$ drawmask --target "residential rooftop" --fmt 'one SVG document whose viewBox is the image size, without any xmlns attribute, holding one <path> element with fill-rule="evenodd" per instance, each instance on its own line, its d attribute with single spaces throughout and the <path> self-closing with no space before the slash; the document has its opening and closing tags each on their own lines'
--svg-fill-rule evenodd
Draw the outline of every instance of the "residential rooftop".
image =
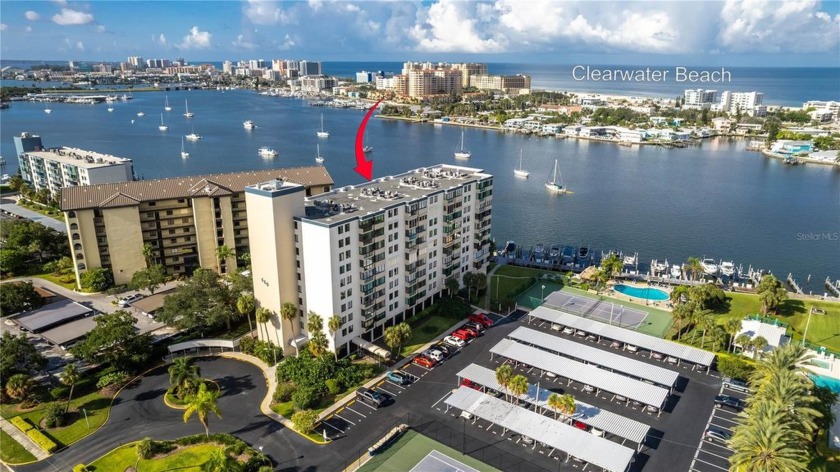
<svg viewBox="0 0 840 472">
<path fill-rule="evenodd" d="M 33 151 L 25 152 L 24 154 L 83 168 L 95 168 L 132 163 L 131 159 L 70 147 L 57 147 L 55 148 L 50 148 L 40 151 Z"/>
<path fill-rule="evenodd" d="M 65 211 L 95 208 L 112 208 L 138 205 L 142 202 L 202 196 L 215 197 L 229 195 L 243 191 L 246 186 L 275 179 L 289 180 L 307 187 L 322 186 L 332 186 L 334 182 L 324 166 L 310 166 L 306 167 L 283 168 L 231 173 L 215 174 L 102 184 L 61 188 L 61 209 Z"/>
<path fill-rule="evenodd" d="M 304 219 L 329 223 L 334 223 L 354 218 L 359 218 L 377 213 L 385 209 L 399 204 L 408 203 L 457 187 L 471 180 L 476 181 L 492 177 L 481 169 L 443 164 L 415 169 L 404 173 L 375 179 L 364 184 L 347 186 L 306 199 L 306 215 Z"/>
</svg>

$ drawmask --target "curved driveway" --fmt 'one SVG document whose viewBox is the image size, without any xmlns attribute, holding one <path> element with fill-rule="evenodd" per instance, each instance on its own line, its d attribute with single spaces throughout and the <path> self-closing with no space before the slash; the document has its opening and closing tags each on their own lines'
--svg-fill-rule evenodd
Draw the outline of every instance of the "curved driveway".
<svg viewBox="0 0 840 472">
<path fill-rule="evenodd" d="M 223 432 L 235 435 L 256 448 L 262 446 L 278 470 L 323 470 L 332 469 L 326 465 L 340 463 L 344 460 L 334 448 L 315 445 L 260 413 L 259 406 L 267 391 L 265 380 L 261 371 L 255 366 L 245 362 L 223 358 L 197 358 L 196 363 L 200 366 L 202 377 L 217 381 L 222 389 L 218 404 L 223 416 L 221 420 L 211 413 L 209 421 L 211 434 Z M 205 431 L 194 415 L 187 424 L 183 422 L 183 411 L 168 408 L 163 401 L 163 396 L 170 383 L 165 366 L 151 372 L 136 383 L 122 390 L 114 402 L 108 422 L 98 431 L 60 452 L 40 462 L 15 468 L 21 472 L 68 471 L 77 463 L 88 463 L 120 445 L 147 437 L 155 439 L 172 439 Z"/>
</svg>

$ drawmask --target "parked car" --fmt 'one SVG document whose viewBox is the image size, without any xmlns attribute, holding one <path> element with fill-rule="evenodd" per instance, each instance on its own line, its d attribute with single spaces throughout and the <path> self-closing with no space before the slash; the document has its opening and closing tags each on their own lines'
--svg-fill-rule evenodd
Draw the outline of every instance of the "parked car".
<svg viewBox="0 0 840 472">
<path fill-rule="evenodd" d="M 562 331 L 563 334 L 571 335 L 574 334 L 574 328 L 566 326 Z"/>
<path fill-rule="evenodd" d="M 465 341 L 466 342 L 476 337 L 474 333 L 468 330 L 460 329 L 453 332 L 452 336 L 459 338 Z"/>
<path fill-rule="evenodd" d="M 470 321 L 479 323 L 486 327 L 491 327 L 494 323 L 492 319 L 485 314 L 481 313 L 477 313 L 468 316 L 468 320 Z"/>
<path fill-rule="evenodd" d="M 427 357 L 434 360 L 437 363 L 442 362 L 445 358 L 442 352 L 436 349 L 432 349 L 430 348 L 423 352 L 422 354 Z"/>
<path fill-rule="evenodd" d="M 472 388 L 476 390 L 480 390 L 480 385 L 479 385 L 474 382 L 470 380 L 465 378 L 466 379 L 462 379 L 460 385 L 467 387 Z"/>
<path fill-rule="evenodd" d="M 380 407 L 384 403 L 385 399 L 381 394 L 371 389 L 362 387 L 356 390 L 356 397 L 359 401 L 367 404 L 376 408 Z"/>
<path fill-rule="evenodd" d="M 428 368 L 432 368 L 436 365 L 436 361 L 430 358 L 423 355 L 418 355 L 413 359 L 413 363 Z"/>
<path fill-rule="evenodd" d="M 630 352 L 636 353 L 639 352 L 639 348 L 637 346 L 631 345 L 626 345 L 626 350 Z"/>
<path fill-rule="evenodd" d="M 481 335 L 480 331 L 472 327 L 468 326 L 462 326 L 459 330 L 467 332 L 471 334 L 473 338 L 477 338 Z"/>
<path fill-rule="evenodd" d="M 386 374 L 386 378 L 392 382 L 398 385 L 405 385 L 410 381 L 408 376 L 404 373 L 400 371 L 387 371 Z"/>
<path fill-rule="evenodd" d="M 479 335 L 483 335 L 486 329 L 486 328 L 483 324 L 476 322 L 466 322 L 462 327 L 473 329 L 474 331 L 478 332 Z"/>
<path fill-rule="evenodd" d="M 587 333 L 585 331 L 581 330 L 577 330 L 575 333 L 575 335 L 581 337 L 586 336 Z"/>
<path fill-rule="evenodd" d="M 591 393 L 595 392 L 595 388 L 589 385 L 584 385 L 582 389 L 584 392 Z"/>
<path fill-rule="evenodd" d="M 576 420 L 573 421 L 573 426 L 584 431 L 589 431 L 590 427 L 590 426 L 586 424 Z"/>
<path fill-rule="evenodd" d="M 709 442 L 715 442 L 725 444 L 732 438 L 732 434 L 726 431 L 719 428 L 713 427 L 709 427 L 704 434 L 704 439 Z"/>
<path fill-rule="evenodd" d="M 597 336 L 593 335 L 595 334 L 590 334 L 585 337 L 586 342 L 587 341 L 591 341 L 593 342 L 597 341 Z"/>
<path fill-rule="evenodd" d="M 623 343 L 619 341 L 612 341 L 610 345 L 611 348 L 621 349 L 623 347 Z"/>
<path fill-rule="evenodd" d="M 145 297 L 141 294 L 133 294 L 123 298 L 118 301 L 118 306 L 122 308 L 128 307 L 132 303 L 141 299 Z"/>
<path fill-rule="evenodd" d="M 562 325 L 558 324 L 552 323 L 550 329 L 556 331 L 560 331 L 564 328 Z"/>
<path fill-rule="evenodd" d="M 651 352 L 651 356 L 650 357 L 657 360 L 663 360 L 665 357 L 665 355 L 657 352 Z"/>
<path fill-rule="evenodd" d="M 465 340 L 455 336 L 447 336 L 443 338 L 443 342 L 450 346 L 457 348 L 463 348 L 466 344 Z"/>
<path fill-rule="evenodd" d="M 442 341 L 439 342 L 431 346 L 432 349 L 435 349 L 441 351 L 444 355 L 445 357 L 449 357 L 454 351 L 454 350 L 451 346 L 447 345 Z"/>
<path fill-rule="evenodd" d="M 627 402 L 627 397 L 620 395 L 614 395 L 614 399 L 618 401 Z"/>
<path fill-rule="evenodd" d="M 604 435 L 604 431 L 595 428 L 591 428 L 590 433 L 597 437 L 603 437 Z"/>
<path fill-rule="evenodd" d="M 667 362 L 670 364 L 675 365 L 679 363 L 679 361 L 676 357 L 670 356 L 669 355 L 666 359 L 666 363 Z"/>
<path fill-rule="evenodd" d="M 727 407 L 737 411 L 740 411 L 743 407 L 742 401 L 738 398 L 730 395 L 721 394 L 716 396 L 714 400 L 715 408 L 720 408 Z"/>
<path fill-rule="evenodd" d="M 723 386 L 732 389 L 741 391 L 746 393 L 750 393 L 750 389 L 747 383 L 742 379 L 733 378 L 725 377 L 723 380 Z"/>
</svg>

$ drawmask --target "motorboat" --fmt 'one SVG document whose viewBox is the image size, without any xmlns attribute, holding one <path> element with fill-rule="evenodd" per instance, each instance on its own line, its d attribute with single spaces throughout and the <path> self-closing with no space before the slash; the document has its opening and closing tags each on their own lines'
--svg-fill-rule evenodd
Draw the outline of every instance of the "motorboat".
<svg viewBox="0 0 840 472">
<path fill-rule="evenodd" d="M 322 138 L 328 138 L 329 136 L 329 132 L 324 130 L 323 118 L 323 114 L 321 114 L 321 126 L 320 130 L 316 132 L 317 137 Z"/>
<path fill-rule="evenodd" d="M 717 263 L 713 259 L 709 258 L 704 258 L 700 263 L 703 270 L 707 275 L 716 275 L 719 269 Z"/>
<path fill-rule="evenodd" d="M 199 135 L 193 132 L 189 134 L 188 134 L 185 136 L 187 140 L 194 141 L 196 141 L 202 139 L 202 136 Z"/>
<path fill-rule="evenodd" d="M 259 148 L 258 153 L 261 157 L 276 157 L 279 153 L 275 150 L 269 147 L 263 147 Z"/>
<path fill-rule="evenodd" d="M 727 261 L 722 261 L 719 266 L 720 272 L 727 277 L 731 277 L 735 272 L 735 267 L 732 261 L 725 262 Z"/>
<path fill-rule="evenodd" d="M 535 247 L 534 251 L 534 255 L 536 262 L 542 262 L 544 255 L 545 250 L 544 249 L 544 245 L 542 244 L 537 244 Z"/>
<path fill-rule="evenodd" d="M 455 158 L 460 159 L 469 159 L 472 153 L 464 148 L 464 131 L 462 131 L 461 136 L 460 143 L 460 147 L 456 150 L 454 154 Z"/>
<path fill-rule="evenodd" d="M 635 266 L 637 263 L 637 257 L 634 253 L 634 255 L 630 255 L 626 256 L 623 257 L 623 263 L 624 265 Z"/>
<path fill-rule="evenodd" d="M 320 151 L 319 144 L 316 144 L 316 157 L 315 159 L 316 163 L 323 163 L 324 161 L 324 157 L 320 155 Z"/>
<path fill-rule="evenodd" d="M 44 112 L 47 114 L 49 114 L 53 111 L 48 107 L 50 106 L 46 106 L 44 110 Z"/>
<path fill-rule="evenodd" d="M 245 120 L 247 121 L 243 122 L 243 127 L 247 130 L 251 130 L 257 127 L 255 123 L 251 120 Z"/>
<path fill-rule="evenodd" d="M 141 117 L 145 115 L 145 113 L 141 111 L 137 113 L 136 116 Z"/>
<path fill-rule="evenodd" d="M 575 251 L 572 246 L 565 246 L 562 251 L 562 255 L 561 259 L 564 264 L 570 264 L 574 262 Z"/>
<path fill-rule="evenodd" d="M 109 112 L 113 112 L 114 110 L 114 108 L 112 107 L 108 107 L 107 110 Z"/>
<path fill-rule="evenodd" d="M 553 259 L 559 257 L 561 253 L 561 249 L 559 245 L 553 245 L 550 249 L 549 253 L 549 257 Z"/>
<path fill-rule="evenodd" d="M 159 130 L 164 131 L 168 130 L 168 126 L 164 124 L 163 117 L 162 113 L 161 116 L 161 122 L 159 126 Z"/>
<path fill-rule="evenodd" d="M 581 246 L 580 248 L 579 246 L 577 253 L 577 257 L 578 261 L 585 260 L 589 258 L 590 252 L 588 247 L 586 246 Z"/>
<path fill-rule="evenodd" d="M 515 169 L 514 168 L 514 172 L 515 176 L 520 177 L 526 178 L 530 175 L 529 171 L 523 169 L 522 166 L 522 161 L 523 157 L 522 154 L 522 150 L 520 150 L 520 156 L 519 167 Z"/>
<path fill-rule="evenodd" d="M 369 145 L 367 145 L 363 147 L 363 152 L 365 153 L 369 153 L 373 151 L 373 147 Z"/>
<path fill-rule="evenodd" d="M 182 158 L 187 158 L 191 155 L 189 153 L 185 151 L 184 143 L 184 139 L 182 137 L 181 144 L 181 153 L 180 153 Z"/>
<path fill-rule="evenodd" d="M 562 182 L 562 176 L 558 174 L 557 163 L 557 159 L 555 159 L 554 168 L 552 176 L 550 180 L 545 183 L 545 188 L 553 192 L 563 194 L 568 192 Z"/>
<path fill-rule="evenodd" d="M 194 117 L 195 114 L 189 111 L 188 104 L 187 100 L 185 98 L 185 113 L 182 115 L 188 118 L 190 118 Z"/>
<path fill-rule="evenodd" d="M 681 278 L 682 274 L 682 269 L 680 265 L 676 264 L 674 264 L 673 266 L 672 264 L 670 271 L 670 275 L 674 278 Z"/>
<path fill-rule="evenodd" d="M 654 268 L 654 272 L 660 274 L 665 272 L 668 270 L 668 266 L 667 261 L 665 262 L 654 261 L 653 268 Z"/>
</svg>

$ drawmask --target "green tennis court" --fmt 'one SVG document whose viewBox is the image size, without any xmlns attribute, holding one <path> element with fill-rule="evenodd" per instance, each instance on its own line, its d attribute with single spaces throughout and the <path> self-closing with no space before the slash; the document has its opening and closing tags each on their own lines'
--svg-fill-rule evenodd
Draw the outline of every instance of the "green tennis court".
<svg viewBox="0 0 840 472">
<path fill-rule="evenodd" d="M 517 304 L 532 309 L 542 304 L 543 298 L 556 291 L 561 289 L 563 287 L 560 283 L 544 280 L 540 280 L 532 285 L 516 299 Z"/>
<path fill-rule="evenodd" d="M 460 471 L 467 472 L 471 469 L 483 472 L 499 472 L 498 470 L 427 437 L 413 430 L 408 430 L 395 442 L 379 453 L 374 456 L 360 468 L 357 472 L 405 472 L 413 470 L 417 472 L 455 472 Z"/>
</svg>

